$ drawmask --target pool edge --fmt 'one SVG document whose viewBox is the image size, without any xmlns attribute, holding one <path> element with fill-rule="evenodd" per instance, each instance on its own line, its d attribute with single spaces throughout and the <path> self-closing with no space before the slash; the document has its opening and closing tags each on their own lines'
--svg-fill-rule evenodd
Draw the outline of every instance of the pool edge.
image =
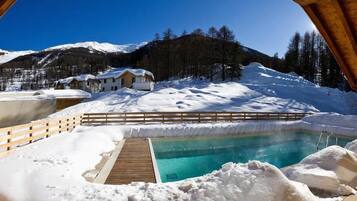
<svg viewBox="0 0 357 201">
<path fill-rule="evenodd" d="M 156 183 L 162 183 L 161 178 L 157 164 L 157 163 L 154 151 L 151 140 L 151 138 L 148 138 L 150 152 L 153 166 L 154 172 Z"/>
</svg>

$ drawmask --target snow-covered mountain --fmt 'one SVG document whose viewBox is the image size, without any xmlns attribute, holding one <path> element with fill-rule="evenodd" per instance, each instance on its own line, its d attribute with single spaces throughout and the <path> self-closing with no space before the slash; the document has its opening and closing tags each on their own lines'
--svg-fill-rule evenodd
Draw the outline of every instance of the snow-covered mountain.
<svg viewBox="0 0 357 201">
<path fill-rule="evenodd" d="M 74 48 L 85 48 L 89 50 L 91 52 L 96 51 L 104 53 L 130 53 L 147 44 L 147 42 L 143 42 L 135 44 L 127 44 L 119 45 L 108 43 L 101 43 L 93 41 L 89 41 L 91 42 L 82 42 L 70 44 L 66 44 L 50 47 L 43 50 L 37 51 L 30 50 L 18 51 L 9 51 L 1 49 L 0 50 L 0 64 L 2 64 L 10 61 L 18 57 L 35 53 L 39 53 L 55 51 L 68 50 Z M 44 62 L 40 62 L 40 64 L 42 63 Z"/>
<path fill-rule="evenodd" d="M 136 44 L 131 44 L 119 45 L 108 43 L 101 43 L 93 41 L 89 42 L 81 42 L 72 44 L 68 44 L 60 45 L 48 48 L 43 50 L 43 51 L 60 50 L 64 50 L 74 48 L 86 48 L 92 50 L 94 50 L 105 53 L 116 53 L 114 52 L 128 53 L 132 52 L 143 46 L 147 44 L 147 42 L 143 42 Z"/>
<path fill-rule="evenodd" d="M 14 59 L 20 56 L 26 55 L 29 54 L 34 53 L 36 52 L 31 50 L 17 51 L 8 51 L 0 49 L 0 64 L 5 63 Z"/>
</svg>

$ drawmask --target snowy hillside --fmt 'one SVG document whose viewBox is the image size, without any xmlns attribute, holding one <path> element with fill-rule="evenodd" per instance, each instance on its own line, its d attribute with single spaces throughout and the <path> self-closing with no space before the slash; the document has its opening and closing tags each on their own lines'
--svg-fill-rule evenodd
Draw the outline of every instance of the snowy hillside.
<svg viewBox="0 0 357 201">
<path fill-rule="evenodd" d="M 80 48 L 80 47 L 98 51 L 100 52 L 109 53 L 113 53 L 117 52 L 128 53 L 132 52 L 141 47 L 147 44 L 147 42 L 137 43 L 139 44 L 133 44 L 117 45 L 109 43 L 89 42 L 78 42 L 80 43 L 68 44 L 60 45 L 48 48 L 43 50 L 43 51 L 60 50 L 64 50 L 74 48 Z"/>
<path fill-rule="evenodd" d="M 212 83 L 206 80 L 199 80 L 187 79 L 157 83 L 153 92 L 146 92 L 129 89 L 123 89 L 113 92 L 96 94 L 90 102 L 83 103 L 66 109 L 53 115 L 57 116 L 74 113 L 85 112 L 113 112 L 124 111 L 128 112 L 137 111 L 237 111 L 282 112 L 334 112 L 344 114 L 357 114 L 357 94 L 352 92 L 348 93 L 334 89 L 316 86 L 316 85 L 297 76 L 281 73 L 257 64 L 252 64 L 242 69 L 242 79 L 238 82 L 228 82 Z"/>
</svg>

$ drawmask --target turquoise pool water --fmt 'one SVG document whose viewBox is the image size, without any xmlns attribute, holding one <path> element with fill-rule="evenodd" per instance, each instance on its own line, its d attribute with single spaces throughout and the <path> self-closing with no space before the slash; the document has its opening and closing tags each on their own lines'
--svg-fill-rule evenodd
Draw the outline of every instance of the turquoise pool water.
<svg viewBox="0 0 357 201">
<path fill-rule="evenodd" d="M 299 131 L 269 134 L 261 134 L 254 136 L 247 136 L 203 137 L 171 138 L 159 138 L 151 139 L 156 159 L 162 182 L 176 181 L 188 178 L 204 175 L 220 168 L 224 163 L 231 162 L 240 162 L 244 163 L 250 160 L 257 160 L 270 163 L 280 168 L 297 163 L 309 154 L 316 152 L 316 147 L 319 137 L 319 133 L 315 133 Z M 345 146 L 347 142 L 353 140 L 345 138 L 338 138 L 338 145 Z M 330 144 L 336 144 L 335 137 L 329 139 Z M 326 136 L 321 141 L 323 142 L 320 147 L 324 147 L 326 142 Z"/>
</svg>

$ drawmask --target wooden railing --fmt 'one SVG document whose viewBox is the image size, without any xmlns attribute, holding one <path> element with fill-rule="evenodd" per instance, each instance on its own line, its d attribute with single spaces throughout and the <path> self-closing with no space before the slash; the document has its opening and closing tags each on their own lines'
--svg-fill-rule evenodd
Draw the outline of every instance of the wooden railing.
<svg viewBox="0 0 357 201">
<path fill-rule="evenodd" d="M 27 124 L 20 125 L 4 128 L 0 128 L 0 156 L 18 147 L 23 146 L 59 133 L 72 131 L 77 125 L 94 125 L 117 124 L 134 124 L 157 123 L 184 123 L 188 122 L 195 123 L 218 122 L 229 122 L 255 120 L 278 120 L 283 121 L 300 120 L 310 113 L 284 113 L 262 112 L 131 112 L 129 113 L 89 113 L 58 119 L 45 119 L 31 122 Z"/>
<path fill-rule="evenodd" d="M 51 118 L 31 122 L 27 124 L 20 125 L 3 128 L 0 128 L 0 155 L 4 154 L 4 153 L 9 151 L 20 146 L 26 145 L 31 143 L 51 136 L 51 135 L 58 134 L 64 132 L 69 132 L 73 130 L 77 126 L 81 124 L 82 115 L 71 116 L 71 117 L 56 119 L 49 119 Z"/>
<path fill-rule="evenodd" d="M 300 120 L 310 113 L 285 113 L 263 112 L 131 112 L 129 113 L 87 113 L 83 114 L 82 124 L 87 125 L 114 124 L 131 124 L 159 123 L 176 123 L 193 122 L 197 123 L 212 122 L 232 122 L 236 121 L 259 120 L 279 120 L 283 121 Z"/>
</svg>

